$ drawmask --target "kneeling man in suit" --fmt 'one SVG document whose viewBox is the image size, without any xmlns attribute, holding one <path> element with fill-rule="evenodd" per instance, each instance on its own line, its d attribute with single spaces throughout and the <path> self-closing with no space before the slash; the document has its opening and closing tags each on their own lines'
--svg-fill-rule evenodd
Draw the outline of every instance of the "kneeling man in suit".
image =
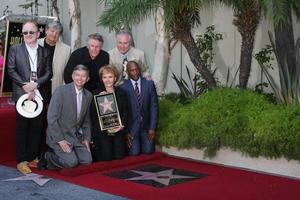
<svg viewBox="0 0 300 200">
<path fill-rule="evenodd" d="M 129 155 L 137 155 L 141 152 L 147 154 L 153 153 L 155 150 L 155 136 L 157 127 L 158 119 L 158 99 L 156 89 L 153 80 L 147 80 L 141 76 L 141 70 L 137 62 L 133 61 L 129 61 L 127 64 L 127 71 L 129 79 L 125 81 L 121 87 L 126 91 L 128 99 L 129 104 L 128 106 L 131 111 L 129 114 L 128 125 L 129 133 L 127 139 L 128 144 L 129 148 Z"/>
<path fill-rule="evenodd" d="M 91 136 L 91 127 L 89 110 L 92 99 L 92 94 L 84 88 L 84 84 L 89 80 L 89 72 L 88 68 L 82 65 L 77 65 L 74 69 L 72 75 L 73 82 L 59 87 L 55 91 L 51 99 L 47 116 L 48 123 L 47 134 L 47 143 L 51 149 L 51 150 L 41 155 L 38 165 L 38 169 L 52 169 L 69 168 L 74 167 L 80 164 L 88 164 L 92 162 L 92 158 L 89 145 Z"/>
</svg>

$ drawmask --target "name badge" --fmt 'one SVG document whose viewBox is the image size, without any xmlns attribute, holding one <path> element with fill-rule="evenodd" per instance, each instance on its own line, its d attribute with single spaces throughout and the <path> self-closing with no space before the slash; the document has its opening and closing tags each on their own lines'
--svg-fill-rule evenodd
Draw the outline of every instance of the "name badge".
<svg viewBox="0 0 300 200">
<path fill-rule="evenodd" d="M 36 82 L 37 80 L 37 72 L 33 71 L 31 73 L 31 81 Z"/>
</svg>

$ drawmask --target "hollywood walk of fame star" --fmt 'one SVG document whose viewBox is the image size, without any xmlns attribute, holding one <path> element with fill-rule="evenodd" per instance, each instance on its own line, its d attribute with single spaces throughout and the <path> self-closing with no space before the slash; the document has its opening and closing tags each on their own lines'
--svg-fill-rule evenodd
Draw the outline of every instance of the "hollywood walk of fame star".
<svg viewBox="0 0 300 200">
<path fill-rule="evenodd" d="M 107 111 L 111 110 L 109 111 L 113 111 L 112 107 L 113 101 L 109 101 L 106 96 L 105 98 L 104 96 L 104 102 L 99 104 L 103 107 L 103 113 L 104 115 Z"/>
<path fill-rule="evenodd" d="M 42 27 L 40 27 L 39 30 L 42 34 L 44 30 L 44 28 Z"/>
<path fill-rule="evenodd" d="M 14 178 L 3 180 L 4 181 L 23 181 L 30 180 L 34 182 L 40 186 L 42 186 L 47 183 L 47 182 L 51 180 L 52 179 L 47 178 L 43 178 L 43 175 L 41 175 L 33 173 L 28 173 L 30 174 L 25 174 L 25 176 L 21 176 L 16 178 Z"/>
<path fill-rule="evenodd" d="M 130 170 L 133 172 L 141 175 L 141 176 L 125 179 L 128 180 L 152 180 L 160 183 L 166 186 L 168 186 L 170 182 L 171 179 L 183 179 L 196 178 L 198 177 L 190 176 L 186 176 L 173 174 L 173 170 L 175 169 L 167 169 L 169 170 L 165 170 L 157 172 L 148 172 L 136 170 Z"/>
</svg>

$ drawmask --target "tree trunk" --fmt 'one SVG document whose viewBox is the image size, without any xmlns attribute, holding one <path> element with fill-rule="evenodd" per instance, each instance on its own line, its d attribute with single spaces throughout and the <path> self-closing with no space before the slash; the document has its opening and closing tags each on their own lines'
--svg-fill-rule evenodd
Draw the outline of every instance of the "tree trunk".
<svg viewBox="0 0 300 200">
<path fill-rule="evenodd" d="M 200 57 L 195 41 L 191 33 L 192 32 L 186 32 L 184 37 L 181 37 L 180 40 L 186 49 L 192 62 L 196 68 L 199 73 L 200 73 L 202 77 L 207 83 L 210 89 L 216 87 L 216 82 L 213 76 L 213 75 L 207 67 L 203 62 Z"/>
<path fill-rule="evenodd" d="M 239 76 L 239 84 L 240 88 L 247 88 L 247 86 L 250 74 L 251 68 L 253 48 L 255 39 L 255 35 L 260 19 L 260 9 L 256 1 L 250 0 L 244 0 L 243 3 L 244 9 L 237 14 L 235 14 L 235 18 L 233 22 L 233 23 L 237 28 L 242 37 L 241 51 L 240 55 Z"/>
<path fill-rule="evenodd" d="M 158 94 L 161 95 L 163 94 L 166 86 L 168 74 L 170 57 L 171 56 L 170 47 L 170 42 L 169 33 L 166 31 L 164 23 L 164 12 L 163 8 L 159 7 L 156 13 L 155 21 L 156 25 L 156 42 L 154 58 L 154 66 L 152 76 L 155 83 L 156 83 Z"/>
<path fill-rule="evenodd" d="M 242 41 L 240 59 L 240 63 L 239 70 L 240 68 L 239 77 L 239 86 L 242 88 L 247 88 L 247 86 L 250 74 L 251 69 L 252 57 L 254 43 L 255 37 L 255 33 L 243 34 L 242 37 Z"/>
<path fill-rule="evenodd" d="M 295 42 L 294 41 L 293 27 L 292 23 L 291 10 L 289 9 L 289 16 L 288 22 L 281 26 L 275 26 L 275 35 L 276 51 L 280 62 L 286 62 L 290 75 L 295 74 L 296 70 Z"/>
<path fill-rule="evenodd" d="M 71 31 L 71 51 L 73 51 L 81 46 L 81 14 L 79 0 L 69 0 L 69 8 L 70 18 L 70 22 L 69 26 Z"/>
<path fill-rule="evenodd" d="M 51 14 L 52 16 L 57 17 L 58 21 L 60 21 L 59 13 L 60 15 L 59 9 L 57 5 L 57 0 L 51 0 L 52 3 L 51 8 L 52 6 Z"/>
</svg>

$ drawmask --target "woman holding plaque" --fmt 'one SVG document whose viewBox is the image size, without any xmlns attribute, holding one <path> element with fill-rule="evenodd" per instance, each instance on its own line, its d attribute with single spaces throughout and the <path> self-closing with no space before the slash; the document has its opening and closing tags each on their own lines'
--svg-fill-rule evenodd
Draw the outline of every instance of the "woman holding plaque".
<svg viewBox="0 0 300 200">
<path fill-rule="evenodd" d="M 127 131 L 126 127 L 127 123 L 127 116 L 128 112 L 127 105 L 127 97 L 125 91 L 119 87 L 115 85 L 119 75 L 117 69 L 112 65 L 107 65 L 100 68 L 99 73 L 99 79 L 103 82 L 104 88 L 95 90 L 93 94 L 94 94 L 94 99 L 91 105 L 91 115 L 93 127 L 92 130 L 92 137 L 93 145 L 92 152 L 94 161 L 107 161 L 117 159 L 121 159 L 125 156 L 126 152 L 126 139 Z"/>
</svg>

